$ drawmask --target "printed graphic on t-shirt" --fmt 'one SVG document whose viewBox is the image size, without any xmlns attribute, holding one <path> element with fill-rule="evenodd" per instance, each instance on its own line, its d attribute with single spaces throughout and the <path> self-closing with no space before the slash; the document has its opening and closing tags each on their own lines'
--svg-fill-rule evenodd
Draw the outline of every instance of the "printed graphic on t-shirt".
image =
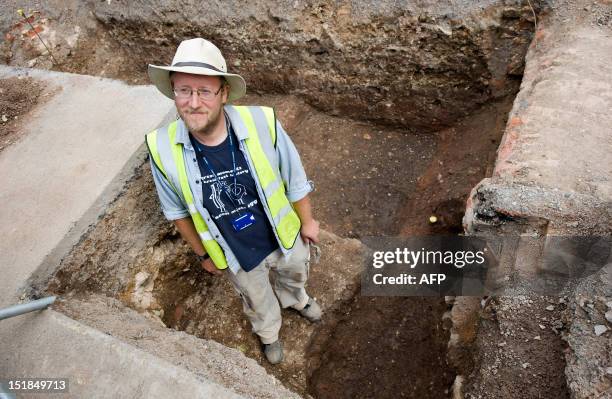
<svg viewBox="0 0 612 399">
<path fill-rule="evenodd" d="M 216 213 L 214 209 L 209 209 L 212 217 L 216 220 L 224 216 L 241 212 L 247 208 L 251 208 L 257 205 L 257 198 L 245 205 L 245 197 L 247 193 L 246 187 L 242 184 L 238 183 L 234 183 L 234 180 L 232 171 L 223 171 L 217 175 L 219 181 L 211 174 L 203 177 L 203 184 L 210 186 L 211 195 L 208 197 L 213 203 L 216 208 Z M 237 180 L 240 175 L 250 172 L 238 165 L 236 172 Z"/>
<path fill-rule="evenodd" d="M 252 270 L 267 256 L 278 248 L 278 242 L 264 208 L 264 204 L 257 188 L 255 178 L 249 167 L 244 150 L 240 149 L 239 141 L 230 125 L 229 134 L 225 141 L 218 146 L 210 147 L 204 146 L 190 135 L 190 139 L 196 152 L 196 158 L 201 178 L 198 186 L 201 190 L 202 196 L 202 204 L 207 211 L 236 258 L 241 268 L 246 271 Z M 237 231 L 235 221 L 244 216 L 249 216 L 251 224 Z"/>
</svg>

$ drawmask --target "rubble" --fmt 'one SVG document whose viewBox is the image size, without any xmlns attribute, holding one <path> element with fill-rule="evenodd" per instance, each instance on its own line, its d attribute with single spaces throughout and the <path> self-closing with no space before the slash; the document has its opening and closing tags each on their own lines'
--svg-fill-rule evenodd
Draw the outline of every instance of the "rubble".
<svg viewBox="0 0 612 399">
<path fill-rule="evenodd" d="M 602 325 L 595 325 L 594 328 L 594 332 L 596 336 L 600 336 L 607 332 L 608 330 L 608 328 L 606 326 Z"/>
</svg>

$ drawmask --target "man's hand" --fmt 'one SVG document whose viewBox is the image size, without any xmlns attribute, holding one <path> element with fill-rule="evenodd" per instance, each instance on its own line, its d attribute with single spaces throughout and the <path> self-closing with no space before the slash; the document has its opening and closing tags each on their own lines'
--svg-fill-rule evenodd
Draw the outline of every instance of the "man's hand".
<svg viewBox="0 0 612 399">
<path fill-rule="evenodd" d="M 294 208 L 302 224 L 300 232 L 302 238 L 305 243 L 318 243 L 319 227 L 319 222 L 315 220 L 312 216 L 310 201 L 308 194 L 305 197 L 293 203 Z"/>
<path fill-rule="evenodd" d="M 201 264 L 204 269 L 209 273 L 215 275 L 221 275 L 223 274 L 221 270 L 217 269 L 213 262 L 211 258 L 206 258 Z"/>
<path fill-rule="evenodd" d="M 319 230 L 319 222 L 314 219 L 310 219 L 310 221 L 306 223 L 302 223 L 300 231 L 301 236 L 305 243 L 318 243 L 319 239 L 318 240 Z"/>
</svg>

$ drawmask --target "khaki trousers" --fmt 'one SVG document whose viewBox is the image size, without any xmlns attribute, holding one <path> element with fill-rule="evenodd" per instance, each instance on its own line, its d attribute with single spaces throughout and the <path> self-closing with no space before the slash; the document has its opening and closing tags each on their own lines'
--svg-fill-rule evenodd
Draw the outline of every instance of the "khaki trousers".
<svg viewBox="0 0 612 399">
<path fill-rule="evenodd" d="M 269 344 L 278 340 L 281 323 L 281 308 L 293 307 L 299 310 L 307 304 L 309 298 L 305 290 L 305 284 L 308 278 L 310 253 L 308 244 L 305 244 L 300 236 L 297 240 L 291 253 L 286 258 L 279 249 L 270 254 L 257 266 L 248 273 L 241 269 L 235 274 L 228 269 L 225 273 L 243 301 L 243 310 L 251 323 L 253 332 L 258 335 L 263 344 Z"/>
</svg>

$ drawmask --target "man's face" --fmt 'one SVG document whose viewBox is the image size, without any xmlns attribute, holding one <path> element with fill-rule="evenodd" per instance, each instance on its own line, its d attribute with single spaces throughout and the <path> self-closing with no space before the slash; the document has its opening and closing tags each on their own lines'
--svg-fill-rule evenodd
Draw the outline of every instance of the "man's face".
<svg viewBox="0 0 612 399">
<path fill-rule="evenodd" d="M 180 116 L 185 123 L 191 133 L 210 134 L 216 126 L 222 113 L 222 108 L 227 100 L 228 90 L 227 85 L 218 92 L 222 84 L 222 78 L 215 76 L 209 76 L 180 73 L 174 73 L 171 77 L 174 90 L 187 89 L 191 89 L 193 92 L 189 98 L 183 99 L 175 97 L 175 105 Z M 197 94 L 197 89 L 204 90 L 208 90 L 218 94 L 211 99 L 205 101 L 200 99 Z"/>
</svg>

